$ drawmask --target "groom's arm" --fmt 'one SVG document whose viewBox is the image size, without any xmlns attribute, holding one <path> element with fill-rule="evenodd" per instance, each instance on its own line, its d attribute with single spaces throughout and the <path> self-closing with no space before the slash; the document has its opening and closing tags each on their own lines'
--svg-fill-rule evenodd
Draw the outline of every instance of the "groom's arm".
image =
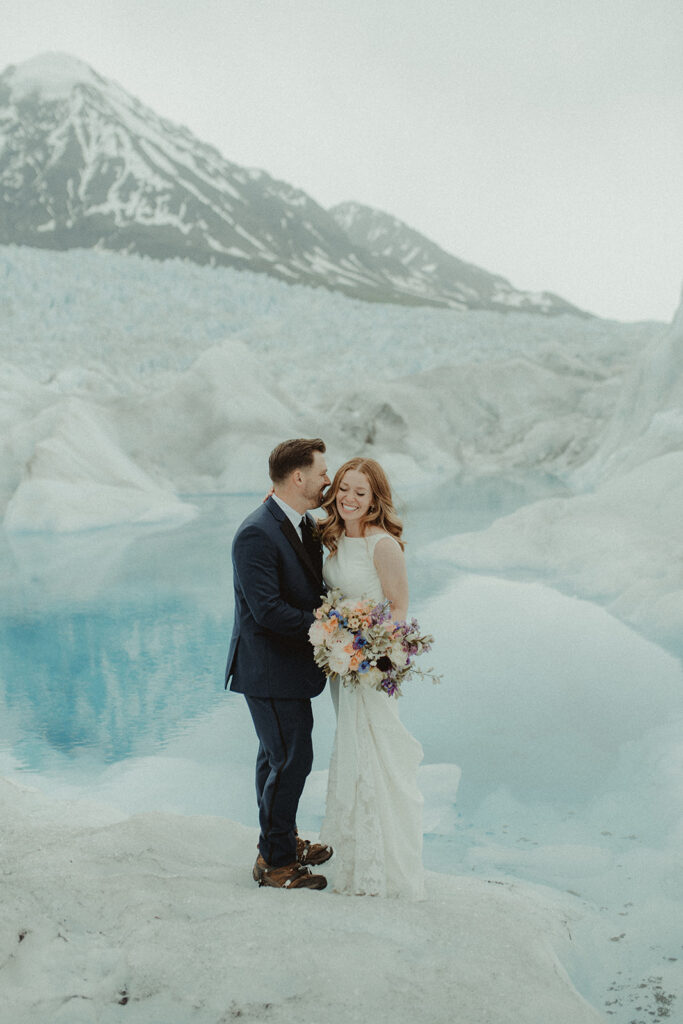
<svg viewBox="0 0 683 1024">
<path fill-rule="evenodd" d="M 248 527 L 239 534 L 233 545 L 233 564 L 239 585 L 252 615 L 258 625 L 277 633 L 305 638 L 311 625 L 315 620 L 313 613 L 295 607 L 284 600 L 281 594 L 278 567 L 278 556 L 276 547 L 265 533 L 253 527 Z"/>
</svg>

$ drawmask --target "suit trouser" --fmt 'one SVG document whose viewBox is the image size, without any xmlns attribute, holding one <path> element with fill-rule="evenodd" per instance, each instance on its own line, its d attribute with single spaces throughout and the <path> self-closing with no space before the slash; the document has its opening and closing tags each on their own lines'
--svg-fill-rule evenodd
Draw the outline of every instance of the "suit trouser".
<svg viewBox="0 0 683 1024">
<path fill-rule="evenodd" d="M 245 696 L 259 740 L 259 747 L 256 766 L 256 791 L 260 823 L 259 852 L 270 866 L 280 866 L 291 863 L 296 859 L 296 818 L 299 800 L 313 763 L 312 733 L 313 719 L 310 699 L 290 699 L 264 698 Z"/>
</svg>

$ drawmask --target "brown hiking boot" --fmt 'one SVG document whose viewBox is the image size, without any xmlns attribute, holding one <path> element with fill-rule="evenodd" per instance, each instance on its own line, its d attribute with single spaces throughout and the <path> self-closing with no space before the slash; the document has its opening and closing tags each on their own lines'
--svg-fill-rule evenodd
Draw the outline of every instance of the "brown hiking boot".
<svg viewBox="0 0 683 1024">
<path fill-rule="evenodd" d="M 266 861 L 259 853 L 255 862 L 252 873 L 253 880 L 260 883 L 264 872 L 267 870 L 268 866 Z"/>
<path fill-rule="evenodd" d="M 309 869 L 297 861 L 281 867 L 269 867 L 261 855 L 259 854 L 252 872 L 254 879 L 261 886 L 267 886 L 279 888 L 307 888 L 321 890 L 327 886 L 327 880 L 323 875 L 313 875 Z"/>
<path fill-rule="evenodd" d="M 318 843 L 312 843 L 308 840 L 304 840 L 297 836 L 297 861 L 303 865 L 319 865 L 329 860 L 333 854 L 333 850 L 330 846 Z"/>
</svg>

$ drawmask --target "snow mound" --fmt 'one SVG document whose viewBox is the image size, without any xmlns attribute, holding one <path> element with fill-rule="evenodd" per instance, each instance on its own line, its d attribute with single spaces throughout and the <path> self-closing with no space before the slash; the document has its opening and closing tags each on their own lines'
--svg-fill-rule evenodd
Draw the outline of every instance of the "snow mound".
<svg viewBox="0 0 683 1024">
<path fill-rule="evenodd" d="M 521 574 L 546 580 L 561 590 L 605 604 L 616 615 L 654 639 L 680 651 L 683 628 L 683 386 L 683 303 L 668 333 L 644 353 L 627 376 L 613 414 L 591 460 L 568 477 L 575 486 L 595 485 L 593 490 L 570 497 L 555 497 L 535 502 L 497 520 L 486 531 L 456 535 L 431 549 L 432 556 L 467 570 Z M 509 460 L 509 448 L 501 456 Z"/>
<path fill-rule="evenodd" d="M 561 358 L 551 366 L 501 350 L 495 358 L 483 362 L 472 359 L 414 373 L 396 380 L 382 380 L 381 387 L 368 388 L 359 395 L 354 389 L 330 387 L 328 409 L 320 409 L 323 436 L 333 436 L 338 422 L 344 423 L 344 439 L 352 451 L 373 448 L 382 462 L 400 471 L 392 478 L 399 483 L 430 475 L 432 480 L 466 474 L 471 476 L 504 475 L 533 471 L 565 473 L 593 451 L 596 426 L 595 381 L 583 368 Z"/>
<path fill-rule="evenodd" d="M 211 1024 L 240 1017 L 282 1024 L 321 1018 L 333 1024 L 354 1022 L 485 1021 L 489 1024 L 546 1024 L 551 1021 L 593 1024 L 605 1019 L 574 990 L 559 958 L 571 955 L 573 921 L 590 913 L 585 904 L 538 887 L 429 874 L 427 899 L 419 902 L 341 897 L 331 892 L 284 892 L 256 888 L 250 876 L 256 832 L 223 819 L 149 814 L 124 819 L 94 805 L 48 801 L 33 792 L 0 781 L 0 805 L 6 826 L 7 851 L 2 878 L 3 917 L 0 932 L 6 1013 L 19 1024 L 43 1020 L 73 1024 L 126 1020 L 134 1024 Z"/>
<path fill-rule="evenodd" d="M 177 492 L 260 490 L 269 487 L 264 455 L 284 436 L 310 435 L 315 427 L 272 382 L 266 380 L 258 362 L 242 343 L 233 341 L 209 348 L 181 373 L 163 372 L 127 394 L 112 389 L 108 375 L 93 371 L 63 370 L 41 387 L 10 365 L 3 367 L 0 386 L 7 399 L 2 416 L 5 435 L 0 449 L 1 483 L 6 497 L 5 526 L 10 531 L 43 530 L 70 531 L 128 523 L 183 522 L 195 514 L 194 506 L 179 500 Z"/>
<path fill-rule="evenodd" d="M 427 556 L 470 571 L 514 573 L 529 578 L 541 578 L 563 591 L 605 604 L 611 612 L 657 641 L 680 646 L 683 618 L 683 451 L 674 451 L 648 461 L 626 473 L 609 480 L 593 493 L 566 498 L 552 498 L 533 503 L 497 520 L 486 531 L 459 534 L 426 549 Z"/>
<path fill-rule="evenodd" d="M 609 477 L 622 473 L 670 451 L 683 449 L 683 300 L 665 337 L 652 341 L 625 375 L 623 387 L 595 457 L 574 475 L 574 485 L 583 489 Z"/>
<path fill-rule="evenodd" d="M 302 436 L 311 425 L 290 398 L 280 392 L 258 361 L 242 342 L 228 341 L 204 351 L 184 372 L 162 374 L 142 392 L 113 402 L 111 412 L 122 445 L 150 474 L 161 473 L 181 490 L 232 492 L 268 488 L 266 455 L 283 437 Z"/>
<path fill-rule="evenodd" d="M 74 531 L 124 522 L 148 523 L 186 520 L 195 514 L 195 508 L 178 500 L 170 487 L 159 486 L 124 454 L 105 430 L 99 415 L 85 403 L 76 399 L 70 399 L 58 407 L 52 407 L 34 421 L 37 428 L 48 426 L 49 433 L 35 443 L 22 480 L 8 503 L 5 516 L 5 526 L 9 531 L 44 530 Z"/>
</svg>

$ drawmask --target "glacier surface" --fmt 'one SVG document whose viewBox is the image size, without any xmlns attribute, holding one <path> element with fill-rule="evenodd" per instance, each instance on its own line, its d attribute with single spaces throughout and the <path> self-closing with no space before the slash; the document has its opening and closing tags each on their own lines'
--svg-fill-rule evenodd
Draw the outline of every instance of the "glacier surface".
<svg viewBox="0 0 683 1024">
<path fill-rule="evenodd" d="M 362 451 L 385 463 L 399 494 L 436 493 L 443 482 L 483 480 L 541 483 L 541 500 L 520 509 L 482 533 L 455 536 L 446 549 L 449 563 L 471 570 L 550 574 L 560 589 L 607 603 L 614 613 L 652 635 L 674 639 L 683 624 L 683 528 L 678 513 L 683 479 L 683 312 L 671 326 L 649 323 L 628 325 L 566 316 L 543 320 L 532 315 L 373 306 L 320 289 L 288 285 L 245 272 L 87 251 L 51 253 L 9 246 L 0 249 L 0 511 L 7 531 L 71 531 L 126 523 L 174 523 L 194 515 L 191 494 L 267 489 L 264 454 L 284 436 L 324 436 L 332 465 Z"/>
</svg>

